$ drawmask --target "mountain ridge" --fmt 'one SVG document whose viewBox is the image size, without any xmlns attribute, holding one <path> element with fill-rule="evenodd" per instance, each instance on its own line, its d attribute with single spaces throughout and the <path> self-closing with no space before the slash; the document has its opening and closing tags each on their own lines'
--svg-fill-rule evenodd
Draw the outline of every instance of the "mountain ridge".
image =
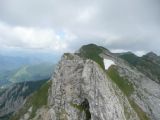
<svg viewBox="0 0 160 120">
<path fill-rule="evenodd" d="M 58 64 L 52 78 L 52 84 L 48 91 L 48 101 L 46 105 L 44 104 L 35 110 L 34 111 L 34 115 L 30 115 L 32 104 L 26 108 L 22 106 L 22 110 L 24 110 L 23 114 L 17 113 L 13 115 L 13 119 L 17 115 L 16 119 L 26 120 L 30 119 L 35 120 L 76 120 L 74 119 L 83 120 L 123 120 L 159 120 L 160 118 L 159 112 L 160 108 L 156 105 L 160 103 L 160 84 L 154 80 L 153 80 L 135 66 L 134 65 L 139 59 L 135 61 L 136 56 L 131 56 L 134 58 L 130 59 L 123 58 L 122 56 L 118 56 L 110 52 L 106 49 L 92 44 L 88 44 L 90 45 L 82 46 L 78 52 L 72 54 L 68 53 L 65 53 Z M 114 65 L 110 65 L 109 69 L 105 69 L 104 64 L 104 59 L 113 61 Z M 135 60 L 131 62 L 132 59 Z"/>
</svg>

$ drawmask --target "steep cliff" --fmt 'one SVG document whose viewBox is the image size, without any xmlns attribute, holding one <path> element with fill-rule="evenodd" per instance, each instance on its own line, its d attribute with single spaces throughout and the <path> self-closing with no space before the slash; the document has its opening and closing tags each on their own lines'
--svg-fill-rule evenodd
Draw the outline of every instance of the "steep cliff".
<svg viewBox="0 0 160 120">
<path fill-rule="evenodd" d="M 42 80 L 40 81 L 34 81 L 18 83 L 11 85 L 10 88 L 7 89 L 3 91 L 0 95 L 0 120 L 8 120 L 11 115 L 15 112 L 19 110 L 23 105 L 28 97 L 29 96 L 35 91 L 41 87 L 41 85 L 42 85 L 48 80 Z"/>
<path fill-rule="evenodd" d="M 110 79 L 106 74 L 105 72 L 98 64 L 91 60 L 85 60 L 77 56 L 72 54 L 67 54 L 69 55 L 64 55 L 58 67 L 53 79 L 52 89 L 52 93 L 49 100 L 51 105 L 52 105 L 51 109 L 53 109 L 51 113 L 52 114 L 54 114 L 54 118 L 56 115 L 56 119 L 62 119 L 77 120 L 75 119 L 84 120 L 90 120 L 88 119 L 96 120 L 100 119 L 101 120 L 112 120 L 110 119 L 119 120 L 124 120 L 128 118 L 128 119 L 133 120 L 138 120 L 138 118 L 136 114 L 132 108 L 131 107 L 127 99 L 117 86 Z"/>
<path fill-rule="evenodd" d="M 37 120 L 160 120 L 160 85 L 145 74 L 141 72 L 135 67 L 124 60 L 120 58 L 116 55 L 111 53 L 105 48 L 91 44 L 82 47 L 77 53 L 72 54 L 68 53 L 64 54 L 59 62 L 52 78 L 52 85 L 46 89 L 44 94 L 39 96 L 38 99 L 34 95 L 27 101 L 31 104 L 23 105 L 25 106 L 20 110 L 24 112 L 18 112 L 11 118 L 14 120 L 30 120 L 28 119 Z M 47 96 L 48 102 L 44 104 L 38 104 L 38 107 L 36 107 L 31 100 L 36 99 L 38 103 L 40 99 L 42 99 L 46 99 Z M 40 94 L 44 89 L 42 87 L 41 91 L 37 91 L 37 94 Z M 44 98 L 43 95 L 47 93 Z"/>
</svg>

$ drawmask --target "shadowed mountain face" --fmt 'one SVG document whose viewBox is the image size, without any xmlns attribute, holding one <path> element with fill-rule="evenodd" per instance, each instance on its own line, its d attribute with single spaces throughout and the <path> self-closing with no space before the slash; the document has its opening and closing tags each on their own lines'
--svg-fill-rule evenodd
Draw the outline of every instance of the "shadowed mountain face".
<svg viewBox="0 0 160 120">
<path fill-rule="evenodd" d="M 158 75 L 159 71 L 159 57 L 153 53 L 147 54 L 141 57 L 138 57 L 132 53 L 114 54 L 110 52 L 106 49 L 102 47 L 93 44 L 89 44 L 81 47 L 78 52 L 73 54 L 69 53 L 65 53 L 62 57 L 58 64 L 56 68 L 53 76 L 50 81 L 46 83 L 39 89 L 27 99 L 23 106 L 15 113 L 9 118 L 12 120 L 78 120 L 160 120 L 160 113 L 159 115 L 160 107 L 158 106 L 160 103 L 160 87 Z"/>
<path fill-rule="evenodd" d="M 24 82 L 11 85 L 8 89 L 3 90 L 0 94 L 0 118 L 1 120 L 5 120 L 9 119 L 9 118 L 12 114 L 13 113 L 21 108 L 21 106 L 23 106 L 24 101 L 25 103 L 26 98 L 28 98 L 31 94 L 37 90 L 45 83 L 46 83 L 47 80 L 39 80 L 41 81 L 29 82 Z"/>
</svg>

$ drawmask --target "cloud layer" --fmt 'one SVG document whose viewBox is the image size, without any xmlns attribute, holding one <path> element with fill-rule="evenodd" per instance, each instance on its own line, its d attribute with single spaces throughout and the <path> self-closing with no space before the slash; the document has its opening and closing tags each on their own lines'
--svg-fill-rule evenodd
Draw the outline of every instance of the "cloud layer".
<svg viewBox="0 0 160 120">
<path fill-rule="evenodd" d="M 11 47 L 27 49 L 46 49 L 61 53 L 65 51 L 73 51 L 77 49 L 83 44 L 94 43 L 101 45 L 113 50 L 128 50 L 136 52 L 139 54 L 150 51 L 154 51 L 160 54 L 160 46 L 159 48 L 160 40 L 160 24 L 159 20 L 160 2 L 157 0 L 134 0 L 132 1 L 124 0 L 62 0 L 5 0 L 0 2 L 0 37 L 1 47 L 4 48 Z"/>
</svg>

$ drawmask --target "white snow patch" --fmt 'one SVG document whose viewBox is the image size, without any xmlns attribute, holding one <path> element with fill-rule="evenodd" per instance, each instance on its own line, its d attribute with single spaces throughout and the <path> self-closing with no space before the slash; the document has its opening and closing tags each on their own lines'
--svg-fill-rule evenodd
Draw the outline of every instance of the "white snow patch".
<svg viewBox="0 0 160 120">
<path fill-rule="evenodd" d="M 108 70 L 108 69 L 111 65 L 115 65 L 115 62 L 111 60 L 107 59 L 102 60 L 104 61 L 104 65 L 106 70 Z"/>
</svg>

